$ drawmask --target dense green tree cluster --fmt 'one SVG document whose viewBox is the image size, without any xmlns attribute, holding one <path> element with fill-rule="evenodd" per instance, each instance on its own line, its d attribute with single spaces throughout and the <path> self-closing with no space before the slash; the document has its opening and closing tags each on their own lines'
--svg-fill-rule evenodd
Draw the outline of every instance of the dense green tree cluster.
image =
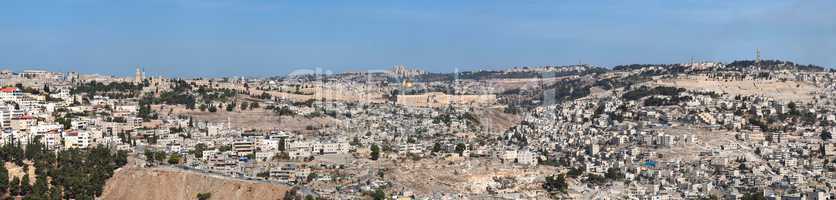
<svg viewBox="0 0 836 200">
<path fill-rule="evenodd" d="M 557 77 L 566 76 L 581 76 L 589 74 L 596 74 L 608 71 L 607 69 L 598 67 L 589 67 L 585 70 L 564 70 L 545 72 L 541 72 L 533 70 L 527 71 L 515 71 L 511 72 L 498 70 L 467 71 L 454 73 L 426 73 L 413 78 L 416 80 L 424 82 L 441 81 L 461 79 L 483 80 L 490 79 L 506 79 L 529 78 Z M 578 65 L 572 65 L 570 66 L 550 66 L 550 68 L 557 69 L 571 67 L 575 67 Z M 395 78 L 389 78 L 389 82 L 400 82 Z M 529 67 L 522 67 L 522 69 L 529 69 Z"/>
<path fill-rule="evenodd" d="M 651 88 L 646 86 L 642 86 L 625 93 L 621 96 L 626 100 L 638 100 L 644 97 L 656 95 L 677 96 L 681 93 L 686 91 L 685 89 L 681 88 L 662 86 Z"/>
<path fill-rule="evenodd" d="M 763 191 L 756 190 L 752 190 L 748 192 L 744 192 L 743 197 L 742 196 L 741 200 L 766 200 L 767 198 L 763 195 Z"/>
<path fill-rule="evenodd" d="M 467 147 L 466 146 L 464 143 L 458 143 L 455 147 L 455 152 L 461 156 L 463 156 L 463 154 Z"/>
<path fill-rule="evenodd" d="M 23 161 L 27 159 L 26 155 L 20 143 L 9 143 L 0 147 L 0 160 L 6 161 L 9 162 L 13 162 L 18 165 L 23 165 Z"/>
<path fill-rule="evenodd" d="M 584 97 L 591 93 L 591 85 L 577 80 L 565 80 L 553 84 L 550 86 L 546 87 L 546 91 L 553 91 L 551 92 L 543 92 L 543 99 L 551 99 L 555 102 L 560 102 L 572 100 Z"/>
<path fill-rule="evenodd" d="M 370 148 L 371 151 L 370 156 L 372 160 L 378 160 L 380 155 L 380 147 L 376 144 L 372 144 L 372 146 Z"/>
<path fill-rule="evenodd" d="M 180 155 L 181 154 L 171 154 L 168 158 L 168 164 L 175 165 L 175 164 L 179 164 L 181 162 L 182 158 Z"/>
<path fill-rule="evenodd" d="M 206 144 L 204 143 L 199 143 L 195 145 L 194 153 L 195 157 L 200 158 L 204 157 L 203 156 L 203 152 L 207 150 L 208 148 Z"/>
<path fill-rule="evenodd" d="M 174 92 L 180 93 L 193 90 L 192 89 L 192 85 L 181 79 L 176 80 L 172 81 L 173 83 L 171 87 Z"/>
<path fill-rule="evenodd" d="M 615 168 L 609 168 L 605 174 L 605 177 L 610 180 L 621 180 L 625 178 L 625 175 L 619 169 Z"/>
<path fill-rule="evenodd" d="M 606 90 L 610 90 L 616 88 L 625 87 L 650 80 L 650 78 L 635 74 L 622 78 L 604 78 L 596 80 L 595 84 L 593 85 Z"/>
<path fill-rule="evenodd" d="M 437 153 L 442 151 L 442 145 L 440 143 L 436 142 L 433 146 L 431 150 L 432 153 Z"/>
<path fill-rule="evenodd" d="M 211 89 L 204 86 L 200 86 L 197 90 L 197 96 L 204 102 L 208 104 L 211 104 L 212 102 L 219 101 L 224 102 L 228 99 L 236 96 L 238 94 L 234 91 L 229 89 Z"/>
<path fill-rule="evenodd" d="M 60 116 L 55 118 L 55 121 L 60 124 L 62 125 L 65 130 L 73 128 L 72 127 L 72 117 L 68 114 L 63 115 L 65 116 Z"/>
<path fill-rule="evenodd" d="M 73 88 L 70 92 L 73 94 L 80 94 L 84 93 L 90 96 L 98 95 L 105 96 L 116 99 L 131 98 L 138 96 L 142 90 L 144 84 L 136 84 L 128 82 L 113 82 L 106 84 L 101 82 L 93 81 L 82 83 Z"/>
<path fill-rule="evenodd" d="M 144 153 L 145 156 L 147 161 L 152 163 L 161 164 L 165 161 L 166 161 L 167 156 L 166 152 L 162 151 L 155 151 L 147 149 L 146 149 Z"/>
<path fill-rule="evenodd" d="M 604 176 L 596 174 L 591 174 L 591 173 L 587 175 L 588 184 L 589 183 L 597 185 L 603 185 L 607 183 L 607 179 Z"/>
<path fill-rule="evenodd" d="M 205 193 L 198 193 L 197 195 L 197 199 L 200 200 L 206 200 L 210 199 L 212 195 L 210 194 L 212 193 L 207 192 Z"/>
<path fill-rule="evenodd" d="M 239 93 L 230 89 L 217 89 L 205 86 L 199 86 L 195 91 L 193 85 L 181 80 L 173 81 L 170 91 L 163 92 L 158 95 L 145 95 L 140 101 L 140 114 L 139 116 L 145 119 L 154 118 L 157 116 L 150 110 L 150 105 L 158 104 L 175 105 L 183 105 L 188 109 L 194 109 L 198 108 L 202 111 L 216 112 L 218 108 L 214 107 L 221 105 L 213 102 L 227 102 L 228 99 L 235 96 Z M 204 102 L 198 106 L 198 101 Z M 235 103 L 230 106 L 235 107 Z M 247 106 L 247 108 L 254 107 L 252 106 Z"/>
<path fill-rule="evenodd" d="M 568 173 L 567 174 L 569 177 L 576 178 L 580 176 L 585 172 L 585 168 L 577 167 L 579 168 L 570 168 Z"/>
<path fill-rule="evenodd" d="M 386 198 L 386 193 L 381 189 L 376 189 L 371 195 L 372 199 L 375 200 L 385 200 Z"/>
<path fill-rule="evenodd" d="M 84 150 L 80 149 L 70 149 L 55 153 L 46 149 L 44 145 L 37 142 L 32 142 L 22 147 L 19 143 L 9 143 L 0 148 L 0 159 L 18 164 L 27 168 L 23 161 L 28 160 L 34 163 L 35 171 L 34 177 L 27 175 L 20 177 L 14 177 L 8 182 L 9 173 L 5 168 L 0 167 L 0 190 L 11 196 L 22 196 L 26 199 L 93 199 L 102 193 L 106 180 L 112 176 L 115 169 L 127 164 L 127 152 L 122 151 L 114 152 L 110 149 L 103 146 L 99 146 Z M 35 179 L 34 184 L 30 184 L 30 179 Z M 47 181 L 49 177 L 52 181 Z"/>
<path fill-rule="evenodd" d="M 434 124 L 439 124 L 444 123 L 442 124 L 448 125 L 451 123 L 452 119 L 450 114 L 441 114 L 432 118 Z"/>
<path fill-rule="evenodd" d="M 151 95 L 145 95 L 139 102 L 139 107 L 137 116 L 147 121 L 151 119 L 157 119 L 158 115 L 152 110 L 151 105 L 156 103 L 157 102 L 153 96 Z"/>
<path fill-rule="evenodd" d="M 225 110 L 229 112 L 232 112 L 236 106 L 236 104 L 233 100 L 233 102 L 227 104 Z"/>
<path fill-rule="evenodd" d="M 262 94 L 258 96 L 261 99 L 270 100 L 272 99 L 272 95 L 266 92 L 263 92 Z"/>
<path fill-rule="evenodd" d="M 188 109 L 195 109 L 196 101 L 194 97 L 191 94 L 173 91 L 169 91 L 161 93 L 156 103 L 163 103 L 169 105 L 184 105 Z"/>
<path fill-rule="evenodd" d="M 551 193 L 555 193 L 559 192 L 562 193 L 566 193 L 568 188 L 568 184 L 566 181 L 566 177 L 563 173 L 559 175 L 554 175 L 545 177 L 545 181 L 543 184 L 543 188 L 547 191 Z"/>
<path fill-rule="evenodd" d="M 7 190 L 10 186 L 11 185 L 9 179 L 9 174 L 8 170 L 4 167 L 0 167 L 0 191 L 7 191 Z"/>
<path fill-rule="evenodd" d="M 195 97 L 190 93 L 191 89 L 191 85 L 182 80 L 173 81 L 172 90 L 163 92 L 157 97 L 151 95 L 147 95 L 141 99 L 140 104 L 143 105 L 159 104 L 176 105 L 183 105 L 190 109 L 194 109 L 196 104 Z"/>
<path fill-rule="evenodd" d="M 782 70 L 786 69 L 791 70 L 795 69 L 803 71 L 825 71 L 824 67 L 813 65 L 802 65 L 787 61 L 775 60 L 762 60 L 758 63 L 757 61 L 753 60 L 738 60 L 728 64 L 726 67 L 727 70 L 746 70 L 753 66 L 757 66 L 765 70 L 773 71 Z"/>
<path fill-rule="evenodd" d="M 826 141 L 832 139 L 832 135 L 829 131 L 825 130 L 823 130 L 820 135 L 820 137 L 821 139 Z"/>
<path fill-rule="evenodd" d="M 87 150 L 69 149 L 71 150 L 62 151 L 58 155 L 57 167 L 49 170 L 49 173 L 55 183 L 63 188 L 66 197 L 80 199 L 87 199 L 101 195 L 106 180 L 112 176 L 114 170 L 127 163 L 127 153 L 119 153 L 113 154 L 110 150 L 102 146 L 98 146 Z"/>
<path fill-rule="evenodd" d="M 618 65 L 613 67 L 614 72 L 615 71 L 623 71 L 636 70 L 651 67 L 657 67 L 667 69 L 674 69 L 683 68 L 687 67 L 680 64 L 628 64 L 626 65 Z"/>
</svg>

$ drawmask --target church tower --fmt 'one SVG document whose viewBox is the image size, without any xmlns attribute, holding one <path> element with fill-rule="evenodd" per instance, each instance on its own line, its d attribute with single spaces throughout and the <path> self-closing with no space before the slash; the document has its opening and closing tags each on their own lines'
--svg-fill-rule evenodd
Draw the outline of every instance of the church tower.
<svg viewBox="0 0 836 200">
<path fill-rule="evenodd" d="M 135 77 L 135 82 L 142 82 L 142 81 L 144 78 L 144 73 L 140 67 L 138 67 L 136 68 Z"/>
</svg>

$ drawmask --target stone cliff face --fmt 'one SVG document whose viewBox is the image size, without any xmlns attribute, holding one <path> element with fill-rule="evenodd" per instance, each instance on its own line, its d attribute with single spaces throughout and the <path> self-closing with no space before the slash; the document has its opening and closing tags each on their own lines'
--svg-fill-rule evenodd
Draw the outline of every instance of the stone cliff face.
<svg viewBox="0 0 836 200">
<path fill-rule="evenodd" d="M 255 199 L 259 200 L 282 199 L 288 188 L 281 186 L 262 183 L 243 181 L 220 177 L 210 176 L 189 172 L 183 172 L 165 169 L 137 168 L 124 168 L 116 172 L 106 185 L 101 199 L 126 200 L 195 200 L 198 193 L 211 193 L 211 199 Z"/>
</svg>

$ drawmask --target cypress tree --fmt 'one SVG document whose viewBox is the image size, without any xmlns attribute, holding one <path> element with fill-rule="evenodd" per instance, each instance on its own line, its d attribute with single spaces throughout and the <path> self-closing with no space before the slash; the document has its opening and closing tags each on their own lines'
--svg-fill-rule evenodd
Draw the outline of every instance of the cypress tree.
<svg viewBox="0 0 836 200">
<path fill-rule="evenodd" d="M 4 167 L 0 167 L 0 192 L 6 192 L 9 188 L 10 184 L 9 181 L 9 177 L 8 170 Z M 5 163 L 5 161 L 0 160 L 0 163 Z"/>
</svg>

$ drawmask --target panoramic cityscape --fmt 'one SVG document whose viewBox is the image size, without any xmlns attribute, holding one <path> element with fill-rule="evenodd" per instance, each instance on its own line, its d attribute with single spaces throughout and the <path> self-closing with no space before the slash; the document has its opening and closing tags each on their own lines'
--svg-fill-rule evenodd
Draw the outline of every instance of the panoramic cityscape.
<svg viewBox="0 0 836 200">
<path fill-rule="evenodd" d="M 836 199 L 836 70 L 836 24 L 835 3 L 824 1 L 657 2 L 559 3 L 552 2 L 386 3 L 239 2 L 207 0 L 120 2 L 90 1 L 42 3 L 15 2 L 0 10 L 0 37 L 0 161 L 0 199 L 147 199 L 152 200 L 301 199 L 636 199 L 821 200 Z M 689 31 L 672 30 L 676 23 L 693 28 Z M 43 8 L 43 17 L 24 9 Z M 641 7 L 653 10 L 636 14 Z M 596 17 L 599 8 L 608 13 Z"/>
</svg>

